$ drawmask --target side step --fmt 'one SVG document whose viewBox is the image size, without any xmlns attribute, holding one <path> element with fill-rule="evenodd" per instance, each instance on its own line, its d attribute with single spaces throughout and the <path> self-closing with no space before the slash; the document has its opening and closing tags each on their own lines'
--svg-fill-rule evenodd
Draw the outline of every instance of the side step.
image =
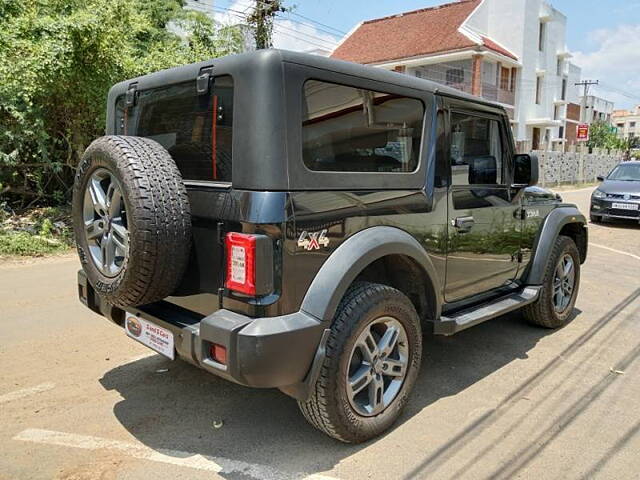
<svg viewBox="0 0 640 480">
<path fill-rule="evenodd" d="M 497 299 L 497 300 L 455 313 L 451 316 L 441 316 L 440 321 L 434 323 L 434 334 L 443 335 L 452 335 L 460 331 L 478 324 L 490 319 L 500 316 L 534 302 L 538 297 L 542 287 L 538 286 L 528 286 L 522 290 Z"/>
</svg>

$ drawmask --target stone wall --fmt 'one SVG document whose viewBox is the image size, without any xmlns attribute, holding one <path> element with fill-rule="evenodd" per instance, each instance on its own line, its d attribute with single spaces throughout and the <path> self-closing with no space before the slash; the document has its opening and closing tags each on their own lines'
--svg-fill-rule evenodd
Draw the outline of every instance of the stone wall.
<svg viewBox="0 0 640 480">
<path fill-rule="evenodd" d="M 622 161 L 622 154 L 618 152 L 607 153 L 595 149 L 593 153 L 545 151 L 533 151 L 539 158 L 540 172 L 539 186 L 549 186 L 567 183 L 568 184 L 595 182 L 598 175 L 607 175 L 613 167 Z"/>
</svg>

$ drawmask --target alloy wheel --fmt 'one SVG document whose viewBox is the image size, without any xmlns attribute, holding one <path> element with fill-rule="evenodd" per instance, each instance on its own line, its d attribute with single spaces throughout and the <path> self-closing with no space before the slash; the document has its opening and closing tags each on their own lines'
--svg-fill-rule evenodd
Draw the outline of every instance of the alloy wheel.
<svg viewBox="0 0 640 480">
<path fill-rule="evenodd" d="M 126 210 L 121 187 L 119 181 L 107 169 L 99 168 L 91 176 L 86 184 L 83 205 L 83 214 L 84 230 L 91 259 L 98 270 L 105 276 L 113 277 L 119 274 L 127 260 L 129 252 L 129 232 L 127 226 Z"/>
<path fill-rule="evenodd" d="M 365 327 L 358 337 L 352 350 L 348 366 L 347 379 L 347 395 L 351 405 L 357 413 L 363 416 L 371 416 L 379 414 L 391 404 L 398 394 L 404 382 L 408 370 L 409 354 L 409 348 L 406 330 L 396 318 L 385 316 L 375 320 Z"/>
<path fill-rule="evenodd" d="M 571 301 L 575 285 L 575 269 L 573 257 L 567 253 L 561 257 L 554 272 L 553 291 L 553 298 L 554 308 L 556 312 L 561 313 L 567 309 Z"/>
</svg>

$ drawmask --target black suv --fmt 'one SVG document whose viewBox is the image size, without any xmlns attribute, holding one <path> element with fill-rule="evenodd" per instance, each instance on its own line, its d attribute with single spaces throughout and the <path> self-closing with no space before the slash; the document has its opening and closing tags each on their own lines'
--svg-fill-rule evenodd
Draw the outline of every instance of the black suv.
<svg viewBox="0 0 640 480">
<path fill-rule="evenodd" d="M 276 387 L 296 399 L 309 423 L 345 443 L 367 440 L 390 427 L 399 415 L 416 380 L 421 361 L 423 331 L 446 336 L 518 308 L 534 324 L 552 328 L 564 325 L 571 317 L 587 247 L 586 221 L 578 209 L 537 186 L 537 158 L 515 153 L 508 115 L 502 107 L 425 80 L 383 70 L 299 53 L 270 50 L 222 58 L 152 74 L 114 85 L 108 96 L 107 134 L 89 146 L 79 167 L 74 190 L 75 233 L 83 269 L 78 274 L 80 300 L 124 329 L 128 335 L 170 358 L 179 357 L 223 378 L 254 387 Z"/>
</svg>

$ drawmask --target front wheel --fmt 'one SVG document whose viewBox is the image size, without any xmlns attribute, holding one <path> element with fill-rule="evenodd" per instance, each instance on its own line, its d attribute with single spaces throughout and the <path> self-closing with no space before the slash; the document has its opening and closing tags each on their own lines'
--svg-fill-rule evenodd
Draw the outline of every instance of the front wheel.
<svg viewBox="0 0 640 480">
<path fill-rule="evenodd" d="M 315 427 L 332 437 L 347 443 L 362 442 L 378 435 L 390 427 L 400 415 L 415 382 L 420 367 L 422 344 L 420 321 L 413 305 L 405 295 L 391 287 L 375 283 L 361 282 L 351 287 L 338 308 L 327 344 L 326 355 L 320 374 L 309 400 L 298 404 L 306 419 Z"/>
<path fill-rule="evenodd" d="M 531 323 L 548 328 L 557 328 L 565 325 L 569 320 L 574 308 L 580 281 L 580 256 L 575 242 L 569 237 L 559 235 L 557 239 L 546 267 L 542 288 L 538 299 L 533 303 L 524 307 L 525 318 Z"/>
</svg>

